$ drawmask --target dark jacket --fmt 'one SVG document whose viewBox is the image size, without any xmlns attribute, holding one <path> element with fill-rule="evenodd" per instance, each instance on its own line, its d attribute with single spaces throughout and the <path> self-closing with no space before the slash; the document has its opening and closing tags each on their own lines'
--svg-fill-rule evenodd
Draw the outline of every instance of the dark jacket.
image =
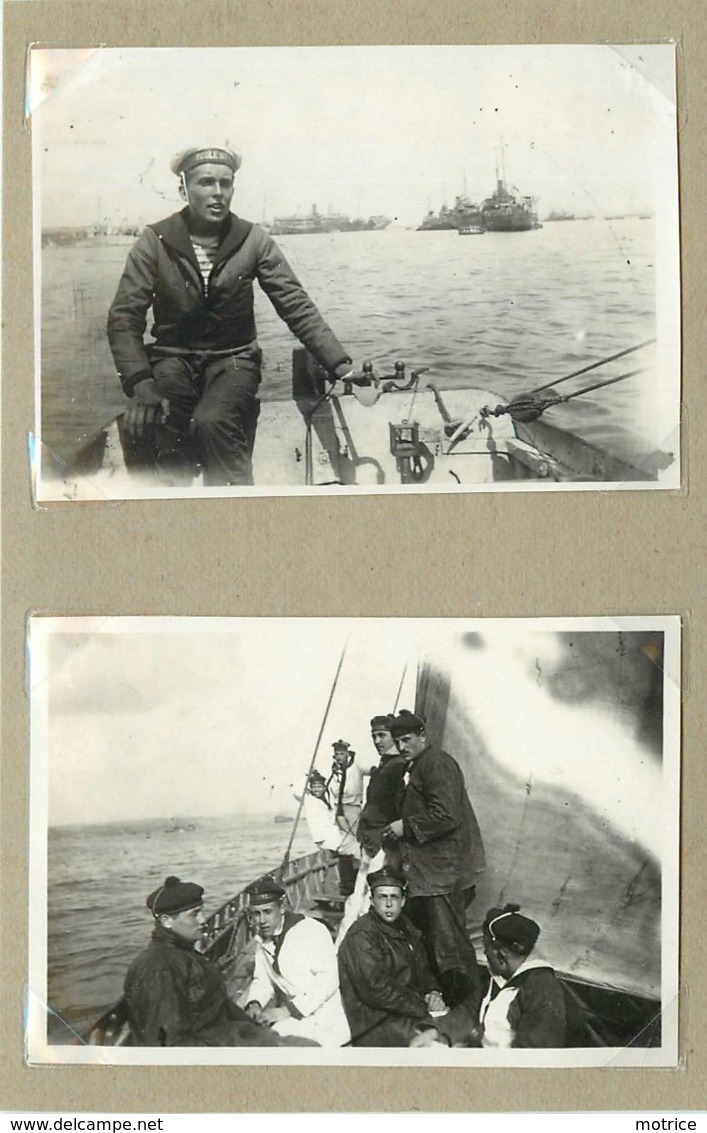
<svg viewBox="0 0 707 1133">
<path fill-rule="evenodd" d="M 124 990 L 135 1043 L 140 1046 L 221 1046 L 278 1045 L 277 1037 L 267 1028 L 256 1024 L 228 998 L 222 974 L 217 965 L 193 949 L 190 942 L 157 924 L 150 944 L 132 963 L 126 976 Z"/>
<path fill-rule="evenodd" d="M 357 833 L 358 840 L 372 857 L 381 847 L 381 834 L 384 827 L 401 817 L 404 792 L 403 776 L 405 769 L 405 762 L 402 756 L 394 752 L 383 757 L 379 766 L 373 771 L 367 792 L 365 804 L 360 816 Z"/>
<path fill-rule="evenodd" d="M 433 1026 L 423 995 L 437 986 L 429 967 L 420 932 L 403 915 L 393 924 L 386 923 L 372 908 L 351 926 L 341 944 L 338 953 L 340 990 L 352 1037 L 352 1046 L 407 1046 L 419 1026 Z"/>
<path fill-rule="evenodd" d="M 402 808 L 404 835 L 403 849 L 409 897 L 442 895 L 475 885 L 476 875 L 485 868 L 483 844 L 477 821 L 470 803 L 463 775 L 456 761 L 446 752 L 428 746 L 415 760 L 411 768 Z"/>
<path fill-rule="evenodd" d="M 184 210 L 145 228 L 130 252 L 108 318 L 108 338 L 125 392 L 131 394 L 135 384 L 150 374 L 150 351 L 144 344 L 148 310 L 152 307 L 154 320 L 152 331 L 157 347 L 174 352 L 233 352 L 259 362 L 253 302 L 253 283 L 256 279 L 289 329 L 328 371 L 349 358 L 300 284 L 278 246 L 262 228 L 229 214 L 210 277 L 207 295 L 186 224 L 188 209 Z"/>
<path fill-rule="evenodd" d="M 482 1045 L 518 1049 L 558 1049 L 596 1046 L 596 1041 L 588 1026 L 584 1011 L 573 995 L 557 976 L 549 964 L 536 960 L 535 966 L 521 967 L 500 989 L 492 980 L 481 1007 L 481 1020 L 485 1033 Z M 478 1004 L 465 1003 L 456 1008 L 436 1023 L 437 1028 L 451 1045 L 472 1045 L 468 1039 L 478 1016 Z"/>
</svg>

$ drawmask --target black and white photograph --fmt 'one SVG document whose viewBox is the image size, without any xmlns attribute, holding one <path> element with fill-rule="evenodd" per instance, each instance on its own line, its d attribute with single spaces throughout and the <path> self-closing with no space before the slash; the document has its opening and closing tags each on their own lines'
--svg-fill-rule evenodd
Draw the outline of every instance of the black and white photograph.
<svg viewBox="0 0 707 1133">
<path fill-rule="evenodd" d="M 680 323 L 678 133 L 675 44 L 633 44 L 192 48 L 33 47 L 28 54 L 27 119 L 33 146 L 36 420 L 30 448 L 35 503 L 219 496 L 680 488 Z"/>
<path fill-rule="evenodd" d="M 520 619 L 36 617 L 30 621 L 30 942 L 25 1043 L 29 1064 L 162 1065 L 290 1065 L 506 1067 L 676 1066 L 678 1058 L 680 623 L 679 617 Z"/>
</svg>

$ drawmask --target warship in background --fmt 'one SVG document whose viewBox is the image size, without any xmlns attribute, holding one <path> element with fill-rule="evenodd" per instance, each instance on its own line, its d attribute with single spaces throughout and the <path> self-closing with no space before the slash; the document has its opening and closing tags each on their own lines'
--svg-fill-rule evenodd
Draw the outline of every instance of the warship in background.
<svg viewBox="0 0 707 1133">
<path fill-rule="evenodd" d="M 444 203 L 437 215 L 430 209 L 416 231 L 458 230 L 465 229 L 482 229 L 482 213 L 479 205 L 472 202 L 469 197 L 464 194 L 457 196 L 451 209 Z"/>
<path fill-rule="evenodd" d="M 516 189 L 512 191 L 507 187 L 502 150 L 499 169 L 498 162 L 496 168 L 496 187 L 493 193 L 479 205 L 472 202 L 466 194 L 466 178 L 464 194 L 457 196 L 451 209 L 445 203 L 437 214 L 430 209 L 416 231 L 456 229 L 460 235 L 479 234 L 490 231 L 523 231 L 540 228 L 536 207 L 536 198 L 519 194 Z"/>
<path fill-rule="evenodd" d="M 270 231 L 272 236 L 350 231 L 379 231 L 389 227 L 391 219 L 382 215 L 374 215 L 366 219 L 358 218 L 351 219 L 343 214 L 330 212 L 326 214 L 319 213 L 315 203 L 308 215 L 293 215 L 274 218 Z"/>
<path fill-rule="evenodd" d="M 496 189 L 493 194 L 483 201 L 481 209 L 483 226 L 488 231 L 505 232 L 526 231 L 542 227 L 539 223 L 536 208 L 536 198 L 529 196 L 522 196 L 507 189 L 504 178 L 497 175 Z"/>
</svg>

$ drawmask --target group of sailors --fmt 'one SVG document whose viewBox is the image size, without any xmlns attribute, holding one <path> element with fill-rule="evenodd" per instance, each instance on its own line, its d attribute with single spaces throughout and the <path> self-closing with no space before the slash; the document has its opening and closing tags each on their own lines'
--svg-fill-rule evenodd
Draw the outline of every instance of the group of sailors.
<svg viewBox="0 0 707 1133">
<path fill-rule="evenodd" d="M 483 943 L 488 973 L 480 966 L 466 927 L 466 911 L 475 895 L 475 878 L 485 865 L 482 839 L 460 767 L 451 755 L 429 742 L 424 720 L 408 710 L 371 719 L 371 736 L 380 761 L 364 770 L 344 740 L 335 743 L 332 775 L 310 772 L 304 802 L 314 841 L 338 853 L 349 874 L 347 910 L 335 941 L 323 921 L 289 909 L 285 888 L 273 877 L 262 878 L 247 888 L 247 914 L 255 945 L 246 988 L 231 996 L 221 968 L 196 948 L 203 932 L 202 887 L 171 876 L 146 899 L 155 921 L 152 942 L 131 965 L 124 985 L 134 1041 L 139 1045 L 243 1046 L 308 1045 L 327 1047 L 425 1047 L 550 1048 L 591 1045 L 579 1007 L 536 948 L 541 927 L 513 904 L 489 909 L 483 923 Z M 370 776 L 364 802 L 363 779 Z"/>
</svg>

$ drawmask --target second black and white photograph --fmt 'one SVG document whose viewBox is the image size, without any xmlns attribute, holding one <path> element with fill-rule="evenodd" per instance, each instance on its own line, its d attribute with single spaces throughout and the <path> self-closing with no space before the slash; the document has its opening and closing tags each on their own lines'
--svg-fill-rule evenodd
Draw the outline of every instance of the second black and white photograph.
<svg viewBox="0 0 707 1133">
<path fill-rule="evenodd" d="M 206 48 L 33 47 L 28 54 L 27 105 L 33 152 L 36 340 L 36 421 L 30 449 L 35 502 L 219 496 L 680 488 L 679 114 L 674 43 L 537 45 Z"/>
<path fill-rule="evenodd" d="M 676 1066 L 678 1058 L 680 623 L 678 617 L 470 620 L 263 618 L 34 618 L 31 623 L 30 938 L 26 1047 L 30 1065 L 293 1065 L 489 1067 Z"/>
</svg>

